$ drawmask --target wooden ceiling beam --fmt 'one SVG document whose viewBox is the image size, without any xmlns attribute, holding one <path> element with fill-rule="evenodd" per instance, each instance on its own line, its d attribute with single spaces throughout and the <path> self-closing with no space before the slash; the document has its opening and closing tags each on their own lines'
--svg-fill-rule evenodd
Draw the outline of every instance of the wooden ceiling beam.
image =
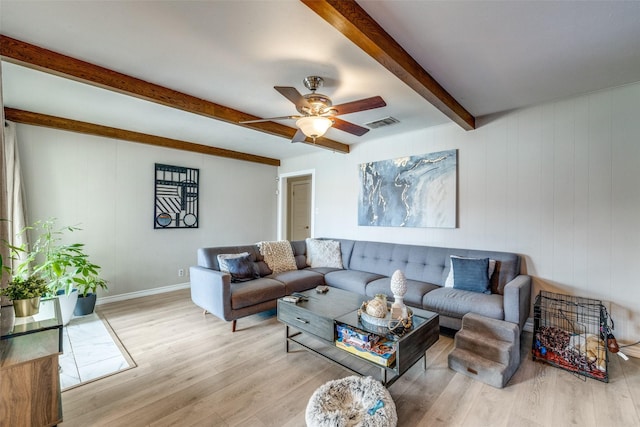
<svg viewBox="0 0 640 427">
<path fill-rule="evenodd" d="M 121 140 L 186 151 L 258 163 L 273 166 L 280 166 L 280 160 L 225 149 L 147 134 L 111 127 L 54 116 L 6 107 L 4 111 L 6 120 L 24 124 L 46 127 Z"/>
<path fill-rule="evenodd" d="M 281 137 L 291 140 L 295 134 L 297 130 L 275 122 L 264 122 L 248 124 L 238 123 L 242 121 L 261 119 L 255 116 L 171 89 L 80 60 L 15 39 L 0 34 L 0 55 L 3 59 L 16 64 L 63 77 L 162 105 L 173 108 Z M 319 138 L 314 142 L 308 137 L 304 143 L 343 153 L 349 153 L 349 145 L 326 138 Z"/>
<path fill-rule="evenodd" d="M 466 130 L 475 129 L 475 118 L 467 111 L 411 56 L 363 9 L 353 0 L 300 0 L 307 6 L 395 75 L 456 123 Z"/>
</svg>

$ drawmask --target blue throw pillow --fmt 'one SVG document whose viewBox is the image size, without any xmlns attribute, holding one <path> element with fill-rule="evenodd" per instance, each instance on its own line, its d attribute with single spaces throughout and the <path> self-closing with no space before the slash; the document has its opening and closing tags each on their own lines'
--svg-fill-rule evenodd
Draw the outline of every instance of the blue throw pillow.
<svg viewBox="0 0 640 427">
<path fill-rule="evenodd" d="M 453 288 L 463 290 L 490 294 L 491 292 L 489 288 L 490 284 L 488 274 L 489 258 L 481 258 L 477 259 L 465 258 L 457 258 L 451 257 L 453 271 L 454 283 Z"/>
<path fill-rule="evenodd" d="M 250 255 L 234 258 L 229 258 L 225 260 L 228 271 L 231 276 L 231 282 L 242 282 L 258 278 L 260 277 L 256 264 L 250 260 Z"/>
</svg>

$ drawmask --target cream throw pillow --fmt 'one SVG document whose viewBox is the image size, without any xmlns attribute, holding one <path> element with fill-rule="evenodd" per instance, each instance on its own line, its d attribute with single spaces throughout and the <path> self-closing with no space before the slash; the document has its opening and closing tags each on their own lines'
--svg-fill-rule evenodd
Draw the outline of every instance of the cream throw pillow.
<svg viewBox="0 0 640 427">
<path fill-rule="evenodd" d="M 308 238 L 306 239 L 307 257 L 307 265 L 313 268 L 324 267 L 344 269 L 341 256 L 340 241 L 315 239 Z"/>
</svg>

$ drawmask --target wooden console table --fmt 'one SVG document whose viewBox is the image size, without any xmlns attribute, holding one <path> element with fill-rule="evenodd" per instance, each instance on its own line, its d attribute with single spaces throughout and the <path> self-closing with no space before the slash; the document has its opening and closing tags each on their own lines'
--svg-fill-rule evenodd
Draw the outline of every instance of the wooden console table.
<svg viewBox="0 0 640 427">
<path fill-rule="evenodd" d="M 58 355 L 63 352 L 62 335 L 62 320 L 58 298 L 41 301 L 38 315 L 21 318 L 15 318 L 13 306 L 1 307 L 0 315 L 0 427 L 12 427 L 53 426 L 62 422 L 62 411 L 60 391 Z"/>
</svg>

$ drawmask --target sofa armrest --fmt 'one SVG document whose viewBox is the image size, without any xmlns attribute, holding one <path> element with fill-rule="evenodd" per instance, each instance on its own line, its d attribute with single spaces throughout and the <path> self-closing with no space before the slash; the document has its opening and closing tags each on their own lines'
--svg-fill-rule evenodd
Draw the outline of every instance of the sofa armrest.
<svg viewBox="0 0 640 427">
<path fill-rule="evenodd" d="M 202 308 L 218 317 L 228 321 L 234 320 L 231 316 L 231 277 L 229 274 L 199 266 L 190 266 L 190 278 L 191 298 L 194 303 Z"/>
<path fill-rule="evenodd" d="M 506 321 L 519 325 L 521 332 L 529 316 L 531 299 L 531 277 L 527 275 L 519 275 L 506 284 L 504 290 L 504 299 L 503 299 L 505 318 Z"/>
</svg>

